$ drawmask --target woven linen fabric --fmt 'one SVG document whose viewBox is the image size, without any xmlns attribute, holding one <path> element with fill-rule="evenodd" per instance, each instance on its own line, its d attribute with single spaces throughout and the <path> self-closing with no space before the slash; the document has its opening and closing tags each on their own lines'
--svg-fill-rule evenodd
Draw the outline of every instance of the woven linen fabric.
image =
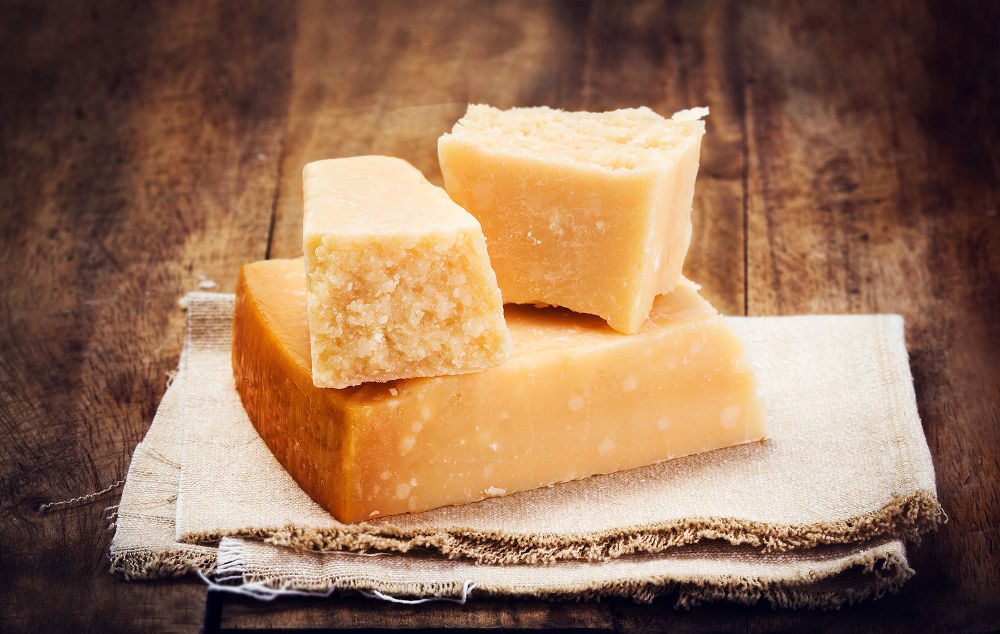
<svg viewBox="0 0 1000 634">
<path fill-rule="evenodd" d="M 266 538 L 274 544 L 324 550 L 408 550 L 418 546 L 487 563 L 528 563 L 566 558 L 608 559 L 632 552 L 653 552 L 707 538 L 778 549 L 857 541 L 880 536 L 914 536 L 935 524 L 938 514 L 933 467 L 917 412 L 900 317 L 888 315 L 730 318 L 757 376 L 769 426 L 769 440 L 475 503 L 350 525 L 339 523 L 304 493 L 261 441 L 242 407 L 230 369 L 232 296 L 193 295 L 189 305 L 187 348 L 183 366 L 185 434 L 176 521 L 177 540 L 198 543 L 238 535 Z"/>
<path fill-rule="evenodd" d="M 772 436 L 767 441 L 679 459 L 643 468 L 465 505 L 355 525 L 341 525 L 304 494 L 268 451 L 247 419 L 233 385 L 230 356 L 233 296 L 201 293 L 189 295 L 188 330 L 178 376 L 167 392 L 149 433 L 136 452 L 123 496 L 113 548 L 114 567 L 135 578 L 213 569 L 216 551 L 206 544 L 228 535 L 262 539 L 268 544 L 226 539 L 228 553 L 240 549 L 240 574 L 278 586 L 317 588 L 354 587 L 345 579 L 377 576 L 359 568 L 353 578 L 321 561 L 346 555 L 296 551 L 281 546 L 315 550 L 419 552 L 421 556 L 389 554 L 377 559 L 388 564 L 402 556 L 406 567 L 426 560 L 436 584 L 392 586 L 407 595 L 422 595 L 423 589 L 452 587 L 468 571 L 440 568 L 449 556 L 469 558 L 460 564 L 494 572 L 493 564 L 509 564 L 541 583 L 527 593 L 539 596 L 622 594 L 642 599 L 658 588 L 687 588 L 690 599 L 762 597 L 786 605 L 834 605 L 898 586 L 910 573 L 900 539 L 917 537 L 944 520 L 936 500 L 933 469 L 917 413 L 899 316 L 730 317 L 759 379 Z M 676 561 L 714 560 L 735 573 L 691 578 Z M 479 586 L 499 594 L 519 594 L 532 584 L 501 575 Z M 559 584 L 548 578 L 554 570 L 572 571 L 575 581 Z M 254 568 L 276 552 L 288 567 Z M 299 572 L 317 565 L 336 574 L 316 573 L 304 583 Z M 614 560 L 615 575 L 609 573 L 600 560 Z M 373 558 L 351 555 L 352 560 L 369 563 Z"/>
<path fill-rule="evenodd" d="M 463 602 L 470 596 L 492 595 L 528 598 L 584 600 L 619 596 L 647 603 L 661 595 L 674 594 L 676 607 L 691 607 L 707 601 L 726 600 L 748 605 L 765 599 L 772 607 L 829 609 L 898 590 L 913 574 L 906 561 L 904 546 L 898 539 L 857 545 L 834 545 L 790 552 L 764 551 L 712 541 L 673 549 L 669 552 L 632 555 L 602 562 L 563 559 L 548 565 L 490 565 L 432 555 L 389 553 L 366 554 L 304 551 L 236 538 L 222 538 L 219 549 L 217 574 L 221 580 L 237 581 L 237 586 L 215 586 L 263 598 L 283 594 L 304 592 L 328 594 L 333 591 L 355 591 L 387 600 L 441 598 Z"/>
<path fill-rule="evenodd" d="M 121 501 L 111 553 L 112 569 L 129 579 L 154 579 L 196 572 L 210 574 L 218 568 L 217 578 L 240 582 L 226 587 L 255 596 L 293 592 L 357 591 L 396 598 L 466 598 L 486 595 L 560 599 L 578 599 L 614 596 L 645 602 L 673 591 L 678 606 L 690 606 L 713 599 L 749 603 L 765 600 L 774 606 L 830 608 L 881 595 L 899 588 L 913 573 L 906 560 L 904 545 L 898 540 L 818 547 L 790 552 L 761 552 L 757 549 L 711 542 L 658 554 L 627 556 L 608 562 L 564 561 L 551 565 L 493 566 L 424 555 L 388 553 L 368 554 L 309 552 L 240 539 L 224 538 L 219 547 L 175 542 L 175 518 L 183 435 L 181 380 L 176 380 L 167 388 L 150 429 L 134 455 Z"/>
<path fill-rule="evenodd" d="M 175 538 L 175 520 L 183 438 L 183 428 L 181 383 L 175 380 L 167 387 L 147 434 L 134 452 L 115 519 L 115 533 L 110 551 L 113 570 L 121 573 L 127 578 L 147 579 L 182 575 L 197 570 L 211 571 L 215 566 L 216 548 L 211 546 L 178 543 Z"/>
</svg>

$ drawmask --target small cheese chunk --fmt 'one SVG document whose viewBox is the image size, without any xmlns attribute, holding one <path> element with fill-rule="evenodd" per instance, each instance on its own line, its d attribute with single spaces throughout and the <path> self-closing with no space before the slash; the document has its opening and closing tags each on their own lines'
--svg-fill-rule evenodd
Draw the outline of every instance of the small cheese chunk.
<svg viewBox="0 0 1000 634">
<path fill-rule="evenodd" d="M 342 388 L 366 382 L 469 372 L 500 364 L 509 354 L 510 346 L 500 295 L 479 223 L 406 161 L 393 157 L 367 156 L 314 162 L 305 165 L 303 242 L 308 280 L 308 311 L 313 379 L 316 386 Z"/>
<path fill-rule="evenodd" d="M 647 318 L 656 295 L 670 291 L 678 281 L 691 237 L 690 213 L 707 108 L 682 111 L 669 120 L 644 107 L 600 113 L 559 111 L 545 107 L 517 108 L 503 111 L 484 105 L 470 105 L 466 114 L 437 144 L 445 188 L 453 199 L 479 219 L 490 245 L 491 258 L 505 302 L 550 304 L 604 317 L 613 329 L 635 333 Z"/>
<path fill-rule="evenodd" d="M 244 265 L 239 279 L 234 327 L 233 364 L 236 385 L 250 419 L 276 457 L 309 495 L 344 523 L 480 500 L 584 477 L 638 467 L 671 458 L 762 439 L 765 423 L 751 370 L 742 359 L 742 346 L 726 323 L 685 279 L 673 293 L 658 298 L 650 319 L 636 335 L 625 336 L 610 329 L 601 319 L 553 308 L 507 306 L 506 315 L 515 348 L 508 363 L 478 373 L 367 384 L 342 390 L 316 388 L 312 383 L 305 301 L 305 281 L 300 260 L 271 260 Z"/>
</svg>

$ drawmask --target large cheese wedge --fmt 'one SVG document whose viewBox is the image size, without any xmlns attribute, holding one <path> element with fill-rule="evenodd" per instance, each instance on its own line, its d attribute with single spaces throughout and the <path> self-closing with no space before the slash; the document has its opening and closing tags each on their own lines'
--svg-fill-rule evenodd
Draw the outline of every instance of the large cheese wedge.
<svg viewBox="0 0 1000 634">
<path fill-rule="evenodd" d="M 741 345 L 725 322 L 685 279 L 673 293 L 658 298 L 649 320 L 636 335 L 621 335 L 597 318 L 552 308 L 507 306 L 506 317 L 513 341 L 513 354 L 505 364 L 478 373 L 406 380 L 340 389 L 318 389 L 312 382 L 306 307 L 306 285 L 301 260 L 271 260 L 244 265 L 239 278 L 234 326 L 233 363 L 236 385 L 248 415 L 264 441 L 305 491 L 341 521 L 349 522 L 467 502 L 589 476 L 633 468 L 676 457 L 763 438 L 764 422 L 751 370 L 742 359 Z"/>
<path fill-rule="evenodd" d="M 655 296 L 675 288 L 691 238 L 690 213 L 707 108 L 684 111 L 667 120 L 646 107 L 599 113 L 559 111 L 545 107 L 501 109 L 471 104 L 465 116 L 437 142 L 440 164 L 447 193 L 482 223 L 504 302 L 552 304 L 603 317 L 614 330 L 635 333 L 648 316 Z"/>
<path fill-rule="evenodd" d="M 311 162 L 304 167 L 304 202 L 303 241 L 308 284 L 308 306 L 313 377 L 316 386 L 341 388 L 366 382 L 469 372 L 499 364 L 509 355 L 510 339 L 504 322 L 501 298 L 479 223 L 405 160 L 384 156 L 364 156 Z"/>
</svg>

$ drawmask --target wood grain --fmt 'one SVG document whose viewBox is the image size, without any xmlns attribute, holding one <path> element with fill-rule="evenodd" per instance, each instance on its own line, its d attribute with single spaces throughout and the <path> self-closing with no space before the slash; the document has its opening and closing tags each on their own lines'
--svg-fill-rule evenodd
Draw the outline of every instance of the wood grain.
<svg viewBox="0 0 1000 634">
<path fill-rule="evenodd" d="M 1000 518 L 1000 405 L 997 398 L 1000 369 L 995 359 L 1000 347 L 1000 227 L 998 221 L 1000 151 L 997 122 L 983 114 L 1000 103 L 987 84 L 974 82 L 967 73 L 977 66 L 997 77 L 1000 49 L 988 40 L 988 25 L 998 25 L 996 8 L 983 16 L 970 8 L 905 4 L 870 7 L 867 3 L 832 15 L 818 16 L 814 9 L 776 12 L 772 6 L 748 10 L 743 27 L 756 35 L 745 59 L 749 158 L 748 207 L 748 313 L 891 312 L 904 315 L 920 412 L 936 466 L 940 500 L 952 520 L 941 532 L 910 553 L 918 577 L 898 596 L 878 603 L 882 631 L 919 631 L 931 624 L 942 631 L 997 628 L 1000 615 L 1000 574 L 995 567 Z M 857 609 L 841 619 L 861 627 L 870 615 Z M 985 556 L 993 565 L 975 566 L 968 557 Z M 770 628 L 777 618 L 769 614 L 759 620 Z"/>
<path fill-rule="evenodd" d="M 434 141 L 474 102 L 595 110 L 644 104 L 664 113 L 700 104 L 712 107 L 695 202 L 695 234 L 685 270 L 724 313 L 897 312 L 905 316 L 918 401 L 950 524 L 909 552 L 917 575 L 899 595 L 826 614 L 718 604 L 678 613 L 668 596 L 647 607 L 620 601 L 581 604 L 476 599 L 468 605 L 392 606 L 351 596 L 322 601 L 226 602 L 223 624 L 228 627 L 398 627 L 589 628 L 599 631 L 991 631 L 1000 629 L 1000 363 L 1000 123 L 1000 8 L 991 2 L 784 3 L 780 2 L 436 2 L 183 2 L 170 4 L 7 2 L 0 8 L 0 413 L 0 630 L 198 630 L 206 592 L 196 580 L 130 584 L 108 575 L 105 511 L 117 498 L 39 513 L 39 505 L 101 489 L 121 478 L 163 392 L 165 373 L 176 365 L 183 317 L 175 299 L 208 280 L 231 292 L 239 263 L 265 257 L 293 257 L 300 253 L 301 165 L 312 159 L 370 153 L 401 155 L 440 184 Z"/>
<path fill-rule="evenodd" d="M 201 619 L 204 589 L 195 583 L 124 584 L 107 575 L 110 534 L 102 508 L 115 504 L 114 495 L 91 505 L 39 513 L 40 504 L 99 490 L 123 477 L 132 452 L 151 421 L 168 370 L 176 366 L 184 317 L 176 299 L 207 279 L 232 292 L 240 262 L 265 256 L 284 115 L 289 59 L 283 44 L 293 38 L 294 21 L 251 5 L 200 5 L 29 3 L 4 7 L 2 58 L 5 96 L 0 102 L 0 137 L 3 246 L 0 250 L 0 493 L 0 594 L 3 598 L 3 629 L 106 630 L 162 629 L 178 621 L 193 629 Z"/>
</svg>

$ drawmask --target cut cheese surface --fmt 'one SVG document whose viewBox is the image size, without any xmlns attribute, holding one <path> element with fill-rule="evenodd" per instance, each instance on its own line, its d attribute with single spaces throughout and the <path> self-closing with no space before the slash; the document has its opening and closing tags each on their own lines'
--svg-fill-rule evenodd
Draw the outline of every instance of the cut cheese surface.
<svg viewBox="0 0 1000 634">
<path fill-rule="evenodd" d="M 503 365 L 472 374 L 411 379 L 339 389 L 316 388 L 312 381 L 304 272 L 300 260 L 269 260 L 243 266 L 238 287 L 234 328 L 233 365 L 237 388 L 250 419 L 271 450 L 306 492 L 339 520 L 348 522 L 475 501 L 593 475 L 633 468 L 676 457 L 762 439 L 766 430 L 752 372 L 742 358 L 742 346 L 725 322 L 685 279 L 674 292 L 658 298 L 649 320 L 636 335 L 626 336 L 611 330 L 602 319 L 558 309 L 508 305 L 505 313 L 513 341 L 513 356 Z"/>
<path fill-rule="evenodd" d="M 501 298 L 479 223 L 405 160 L 382 156 L 366 156 L 313 162 L 304 167 L 304 201 L 303 242 L 308 285 L 308 309 L 313 377 L 316 386 L 341 388 L 365 382 L 468 372 L 499 364 L 507 357 L 511 343 L 503 318 Z"/>
<path fill-rule="evenodd" d="M 505 303 L 545 303 L 603 317 L 614 330 L 636 332 L 647 317 L 657 294 L 668 292 L 677 284 L 691 237 L 690 213 L 707 108 L 682 111 L 669 120 L 644 107 L 600 113 L 559 111 L 545 107 L 501 109 L 471 104 L 465 116 L 437 144 L 446 192 L 480 221 L 489 244 L 492 262 Z"/>
</svg>

